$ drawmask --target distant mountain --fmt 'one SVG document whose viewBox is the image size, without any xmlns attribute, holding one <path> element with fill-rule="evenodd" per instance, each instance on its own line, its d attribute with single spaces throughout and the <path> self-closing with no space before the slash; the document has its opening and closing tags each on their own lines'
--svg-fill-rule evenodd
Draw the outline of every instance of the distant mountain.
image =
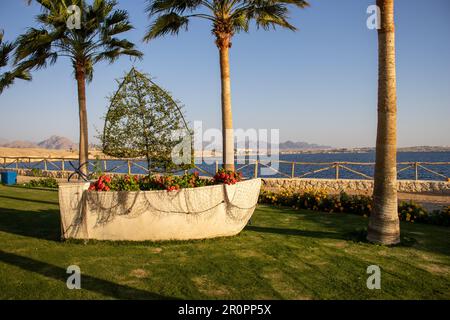
<svg viewBox="0 0 450 320">
<path fill-rule="evenodd" d="M 46 149 L 61 150 L 78 149 L 78 145 L 67 138 L 58 136 L 52 136 L 47 139 L 37 143 L 28 141 L 23 141 L 19 140 L 10 142 L 0 141 L 0 147 L 15 148 L 41 148 Z"/>
<path fill-rule="evenodd" d="M 329 150 L 333 147 L 303 142 L 299 142 L 288 141 L 279 143 L 279 151 L 301 151 L 324 150 Z M 259 149 L 271 148 L 271 143 L 264 141 L 255 142 L 255 141 L 250 142 L 243 139 L 241 140 L 238 139 L 235 143 L 235 148 L 246 149 L 255 149 L 259 144 Z M 215 149 L 219 152 L 221 149 L 221 141 L 217 141 L 213 144 L 212 141 L 203 141 L 203 147 L 204 151 L 207 147 L 210 150 Z"/>
<path fill-rule="evenodd" d="M 15 140 L 17 141 L 7 142 L 0 145 L 1 147 L 14 148 L 35 148 L 37 147 L 35 143 L 29 141 Z"/>
<path fill-rule="evenodd" d="M 60 150 L 77 149 L 78 145 L 67 138 L 58 136 L 51 136 L 51 137 L 45 140 L 38 143 L 36 145 L 40 148 L 49 149 Z"/>
<path fill-rule="evenodd" d="M 322 150 L 326 149 L 330 149 L 333 147 L 315 144 L 311 144 L 306 142 L 299 142 L 288 141 L 280 143 L 279 148 L 281 150 L 316 150 L 320 149 Z"/>
</svg>

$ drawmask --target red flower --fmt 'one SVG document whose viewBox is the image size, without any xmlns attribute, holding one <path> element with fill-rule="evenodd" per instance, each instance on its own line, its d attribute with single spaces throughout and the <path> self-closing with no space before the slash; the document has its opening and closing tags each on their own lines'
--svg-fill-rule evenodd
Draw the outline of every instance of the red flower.
<svg viewBox="0 0 450 320">
<path fill-rule="evenodd" d="M 217 183 L 222 183 L 227 184 L 229 185 L 234 184 L 242 180 L 242 173 L 240 172 L 227 171 L 223 169 L 221 169 L 214 177 L 214 181 Z"/>
</svg>

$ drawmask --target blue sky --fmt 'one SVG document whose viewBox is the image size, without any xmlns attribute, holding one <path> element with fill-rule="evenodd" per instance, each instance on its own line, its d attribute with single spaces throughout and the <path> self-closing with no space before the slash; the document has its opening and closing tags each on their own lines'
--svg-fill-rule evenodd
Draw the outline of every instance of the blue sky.
<svg viewBox="0 0 450 320">
<path fill-rule="evenodd" d="M 230 55 L 234 122 L 235 128 L 253 128 L 280 129 L 281 140 L 298 140 L 340 147 L 374 146 L 376 136 L 377 68 L 377 31 L 366 29 L 367 9 L 375 0 L 310 0 L 312 6 L 305 10 L 292 9 L 291 22 L 301 29 L 297 32 L 282 30 L 268 32 L 252 28 L 250 33 L 235 35 Z M 427 145 L 450 145 L 450 0 L 431 0 L 426 2 L 415 0 L 396 0 L 398 100 L 398 134 L 400 146 Z M 160 85 L 168 90 L 185 105 L 188 121 L 202 120 L 205 127 L 220 127 L 220 87 L 218 53 L 207 21 L 192 21 L 187 32 L 159 39 L 145 45 L 141 40 L 149 23 L 144 11 L 146 0 L 119 0 L 119 7 L 128 10 L 135 28 L 125 36 L 136 43 L 145 56 L 143 61 L 134 63 L 137 68 L 151 74 Z M 30 82 L 18 81 L 0 97 L 0 138 L 10 140 L 21 139 L 39 141 L 53 134 L 62 135 L 78 141 L 77 95 L 70 62 L 65 58 L 60 58 L 56 65 L 34 73 L 34 80 Z M 121 77 L 134 64 L 127 58 L 123 58 L 113 65 L 103 63 L 96 66 L 93 82 L 88 85 L 87 97 L 91 139 L 101 129 L 108 104 L 107 96 L 114 92 L 116 85 L 114 79 Z M 11 40 L 31 26 L 35 26 L 34 16 L 40 11 L 37 6 L 27 7 L 24 0 L 0 0 L 0 29 L 4 29 L 6 39 Z"/>
</svg>

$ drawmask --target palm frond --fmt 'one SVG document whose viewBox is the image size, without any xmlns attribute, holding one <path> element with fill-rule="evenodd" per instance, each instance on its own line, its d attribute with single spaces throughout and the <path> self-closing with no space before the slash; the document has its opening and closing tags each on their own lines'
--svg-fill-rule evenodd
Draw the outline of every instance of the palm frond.
<svg viewBox="0 0 450 320">
<path fill-rule="evenodd" d="M 149 15 L 151 17 L 157 14 L 174 12 L 175 13 L 182 14 L 186 11 L 192 11 L 199 7 L 204 1 L 200 0 L 153 0 L 149 2 L 146 11 Z"/>
<path fill-rule="evenodd" d="M 8 87 L 12 85 L 15 79 L 31 80 L 31 76 L 27 69 L 17 67 L 17 68 L 12 71 L 10 71 L 0 74 L 0 94 Z M 4 33 L 0 30 L 0 68 L 7 66 L 11 55 L 12 55 L 16 47 L 16 43 L 7 42 L 3 42 Z"/>
<path fill-rule="evenodd" d="M 82 65 L 85 70 L 86 80 L 91 81 L 95 63 L 105 60 L 112 62 L 123 55 L 141 58 L 143 53 L 139 52 L 133 43 L 125 39 L 118 38 L 119 35 L 133 29 L 128 19 L 128 13 L 123 10 L 115 10 L 118 1 L 112 0 L 95 0 L 89 3 L 84 0 L 35 0 L 42 6 L 42 11 L 36 19 L 40 26 L 39 28 L 31 28 L 18 38 L 18 45 L 15 56 L 15 63 L 24 70 L 39 69 L 56 62 L 58 57 L 68 57 L 74 63 L 74 67 Z M 81 28 L 67 28 L 67 20 L 71 13 L 66 10 L 71 5 L 76 5 L 81 8 Z"/>
<path fill-rule="evenodd" d="M 252 9 L 250 16 L 255 20 L 257 27 L 261 27 L 265 30 L 279 26 L 292 30 L 296 30 L 296 28 L 287 21 L 288 15 L 288 11 L 287 7 L 281 4 L 263 4 Z"/>
<path fill-rule="evenodd" d="M 190 18 L 203 18 L 211 21 L 213 25 L 213 33 L 218 37 L 223 37 L 226 33 L 230 37 L 241 31 L 248 32 L 249 28 L 250 22 L 254 21 L 257 27 L 267 30 L 271 28 L 280 27 L 296 31 L 296 27 L 289 22 L 289 7 L 305 8 L 309 6 L 308 2 L 304 0 L 148 0 L 148 5 L 146 10 L 152 22 L 144 39 L 146 41 L 169 34 L 176 34 L 184 27 L 186 30 Z"/>
<path fill-rule="evenodd" d="M 310 5 L 307 1 L 303 0 L 277 0 L 276 2 L 284 4 L 288 4 L 289 5 L 291 4 L 299 8 L 306 8 L 310 6 Z"/>
<path fill-rule="evenodd" d="M 0 96 L 3 92 L 3 91 L 14 83 L 14 78 L 10 72 L 3 73 L 5 74 L 0 75 Z"/>
<path fill-rule="evenodd" d="M 153 39 L 159 37 L 169 34 L 178 34 L 183 27 L 187 31 L 189 20 L 187 17 L 179 15 L 175 12 L 171 12 L 166 14 L 160 15 L 149 28 L 149 29 L 143 40 L 147 42 Z"/>
<path fill-rule="evenodd" d="M 13 52 L 14 48 L 14 44 L 12 43 L 6 42 L 2 43 L 2 39 L 0 39 L 0 67 L 3 67 L 7 65 L 9 60 L 10 54 Z"/>
</svg>

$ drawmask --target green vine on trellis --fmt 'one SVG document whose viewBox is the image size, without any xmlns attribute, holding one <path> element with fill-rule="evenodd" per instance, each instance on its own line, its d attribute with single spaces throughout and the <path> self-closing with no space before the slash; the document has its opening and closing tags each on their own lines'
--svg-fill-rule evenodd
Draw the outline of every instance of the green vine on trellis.
<svg viewBox="0 0 450 320">
<path fill-rule="evenodd" d="M 103 154 L 118 158 L 137 158 L 142 157 L 147 160 L 149 172 L 164 172 L 186 170 L 192 167 L 193 162 L 192 139 L 192 133 L 189 129 L 181 109 L 170 93 L 166 91 L 153 82 L 149 76 L 139 72 L 133 67 L 119 83 L 119 87 L 115 94 L 110 98 L 110 105 L 106 114 L 103 134 L 100 136 Z M 184 142 L 190 144 L 188 161 L 174 163 L 172 155 L 174 148 Z"/>
</svg>

